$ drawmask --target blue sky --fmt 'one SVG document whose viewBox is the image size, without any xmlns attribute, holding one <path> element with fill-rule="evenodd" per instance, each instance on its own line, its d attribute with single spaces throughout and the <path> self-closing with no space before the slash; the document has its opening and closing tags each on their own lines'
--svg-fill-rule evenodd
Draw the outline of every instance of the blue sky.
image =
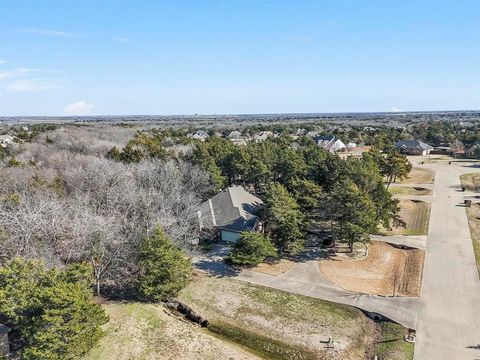
<svg viewBox="0 0 480 360">
<path fill-rule="evenodd" d="M 159 0 L 155 1 L 89 0 L 0 0 L 0 115 L 177 114 L 386 111 L 480 109 L 480 0 L 474 0 L 402 0 L 334 0 L 328 1 L 284 0 Z"/>
</svg>

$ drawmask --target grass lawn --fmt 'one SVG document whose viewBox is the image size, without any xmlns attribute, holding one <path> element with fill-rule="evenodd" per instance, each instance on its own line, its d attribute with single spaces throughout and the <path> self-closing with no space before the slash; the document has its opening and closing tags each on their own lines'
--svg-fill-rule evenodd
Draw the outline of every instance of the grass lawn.
<svg viewBox="0 0 480 360">
<path fill-rule="evenodd" d="M 474 251 L 475 256 L 477 265 L 478 272 L 480 278 L 480 204 L 472 204 L 471 208 L 466 208 L 471 234 Z"/>
<path fill-rule="evenodd" d="M 339 359 L 343 360 L 373 358 L 375 354 L 380 359 L 401 360 L 412 359 L 413 345 L 400 340 L 407 331 L 402 326 L 390 323 L 376 323 L 369 319 L 358 309 L 250 284 L 227 278 L 195 277 L 178 298 L 192 307 L 199 313 L 209 319 L 209 328 L 201 328 L 171 313 L 160 304 L 130 302 L 126 303 L 113 302 L 102 305 L 111 319 L 104 325 L 105 337 L 83 360 L 146 360 L 169 359 L 181 360 L 200 359 L 239 359 Z M 329 335 L 334 339 L 335 348 L 330 350 L 325 348 Z"/>
<path fill-rule="evenodd" d="M 470 174 L 465 174 L 460 177 L 462 185 L 468 190 L 473 191 L 480 191 L 480 173 L 474 173 Z"/>
<path fill-rule="evenodd" d="M 221 338 L 240 344 L 261 358 L 268 359 L 354 359 L 373 358 L 373 355 L 378 355 L 380 359 L 412 359 L 404 354 L 411 353 L 412 345 L 402 341 L 381 342 L 384 335 L 381 325 L 370 320 L 359 310 L 355 308 L 251 284 L 227 278 L 199 277 L 180 294 L 179 299 L 192 307 L 201 314 L 209 319 L 210 324 L 209 329 Z M 335 340 L 335 350 L 330 350 L 325 348 L 329 336 Z M 406 330 L 402 326 L 398 326 L 398 336 L 403 336 Z"/>
<path fill-rule="evenodd" d="M 83 360 L 142 360 L 173 359 L 177 360 L 204 359 L 258 359 L 252 353 L 233 343 L 224 341 L 212 335 L 205 330 L 186 322 L 171 315 L 159 304 L 130 303 L 126 304 L 115 302 L 102 305 L 110 317 L 109 322 L 104 325 L 105 335 L 98 346 L 91 351 Z"/>
<path fill-rule="evenodd" d="M 397 186 L 391 185 L 388 190 L 391 194 L 396 195 L 412 195 L 416 196 L 421 195 L 430 195 L 432 194 L 432 190 L 424 188 L 418 187 Z"/>
</svg>

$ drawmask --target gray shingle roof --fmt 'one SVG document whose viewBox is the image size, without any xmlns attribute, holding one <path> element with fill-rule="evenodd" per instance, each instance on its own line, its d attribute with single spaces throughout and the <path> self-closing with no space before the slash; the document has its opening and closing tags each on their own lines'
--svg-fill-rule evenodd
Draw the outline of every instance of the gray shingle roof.
<svg viewBox="0 0 480 360">
<path fill-rule="evenodd" d="M 222 191 L 199 206 L 199 220 L 201 228 L 212 228 L 216 226 L 220 228 L 238 232 L 253 229 L 258 219 L 258 212 L 259 206 L 263 203 L 262 200 L 246 191 L 242 186 L 232 186 Z"/>
<path fill-rule="evenodd" d="M 399 149 L 403 148 L 404 149 L 414 149 L 423 151 L 424 150 L 431 150 L 434 148 L 433 147 L 419 140 L 401 140 L 396 142 L 395 147 L 395 148 Z"/>
</svg>

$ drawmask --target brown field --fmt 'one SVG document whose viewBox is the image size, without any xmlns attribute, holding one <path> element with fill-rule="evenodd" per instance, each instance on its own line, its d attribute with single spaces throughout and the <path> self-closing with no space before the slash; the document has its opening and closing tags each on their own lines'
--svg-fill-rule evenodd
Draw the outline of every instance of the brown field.
<svg viewBox="0 0 480 360">
<path fill-rule="evenodd" d="M 105 335 L 98 346 L 91 351 L 83 360 L 131 360 L 135 359 L 158 360 L 222 359 L 260 359 L 253 354 L 232 343 L 221 340 L 200 328 L 172 315 L 160 304 L 127 303 L 129 304 L 115 303 L 102 304 L 110 319 L 108 323 L 104 325 Z"/>
<path fill-rule="evenodd" d="M 281 259 L 281 260 L 273 262 L 267 262 L 259 264 L 259 265 L 252 269 L 252 271 L 269 275 L 276 276 L 280 275 L 291 269 L 295 264 L 295 262 L 285 259 Z"/>
<path fill-rule="evenodd" d="M 480 191 L 480 174 L 476 173 L 472 174 L 467 174 L 461 175 L 461 180 L 462 184 L 467 190 L 474 191 Z"/>
<path fill-rule="evenodd" d="M 424 252 L 418 249 L 408 250 L 402 250 L 383 242 L 372 242 L 370 247 L 368 256 L 360 260 L 353 260 L 338 257 L 331 260 L 323 260 L 319 262 L 320 271 L 332 282 L 347 290 L 363 293 L 387 296 L 419 296 L 420 294 L 424 257 Z"/>
<path fill-rule="evenodd" d="M 434 172 L 430 170 L 427 169 L 414 167 L 410 173 L 408 178 L 402 181 L 402 183 L 409 184 L 428 184 L 433 183 L 434 176 Z"/>
<path fill-rule="evenodd" d="M 427 202 L 411 200 L 400 200 L 400 216 L 406 224 L 406 227 L 395 227 L 390 230 L 381 229 L 380 232 L 385 235 L 426 235 L 428 231 L 428 227 L 431 204 Z"/>
</svg>

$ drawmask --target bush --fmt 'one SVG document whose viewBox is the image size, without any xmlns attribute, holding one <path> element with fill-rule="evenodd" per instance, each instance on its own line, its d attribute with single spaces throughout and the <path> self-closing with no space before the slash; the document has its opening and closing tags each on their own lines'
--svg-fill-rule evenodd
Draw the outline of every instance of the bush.
<svg viewBox="0 0 480 360">
<path fill-rule="evenodd" d="M 106 322 L 108 318 L 100 306 L 91 302 L 92 269 L 86 265 L 80 265 L 70 266 L 63 270 L 55 269 L 47 270 L 43 262 L 16 258 L 0 268 L 0 321 L 12 329 L 11 335 L 14 355 L 25 360 L 51 360 L 76 359 L 85 354 L 96 344 L 103 334 L 100 325 Z"/>
<path fill-rule="evenodd" d="M 175 295 L 186 286 L 190 276 L 192 266 L 190 261 L 185 255 L 166 235 L 159 226 L 155 230 L 154 236 L 145 238 L 140 246 L 140 257 L 139 261 L 141 272 L 139 280 L 139 290 L 145 299 L 153 301 L 164 300 Z"/>
<path fill-rule="evenodd" d="M 227 261 L 233 264 L 240 265 L 254 266 L 257 265 L 263 261 L 268 257 L 277 257 L 277 252 L 270 239 L 262 234 L 248 231 L 242 233 L 240 239 L 235 245 L 234 249 L 227 259 Z"/>
</svg>

